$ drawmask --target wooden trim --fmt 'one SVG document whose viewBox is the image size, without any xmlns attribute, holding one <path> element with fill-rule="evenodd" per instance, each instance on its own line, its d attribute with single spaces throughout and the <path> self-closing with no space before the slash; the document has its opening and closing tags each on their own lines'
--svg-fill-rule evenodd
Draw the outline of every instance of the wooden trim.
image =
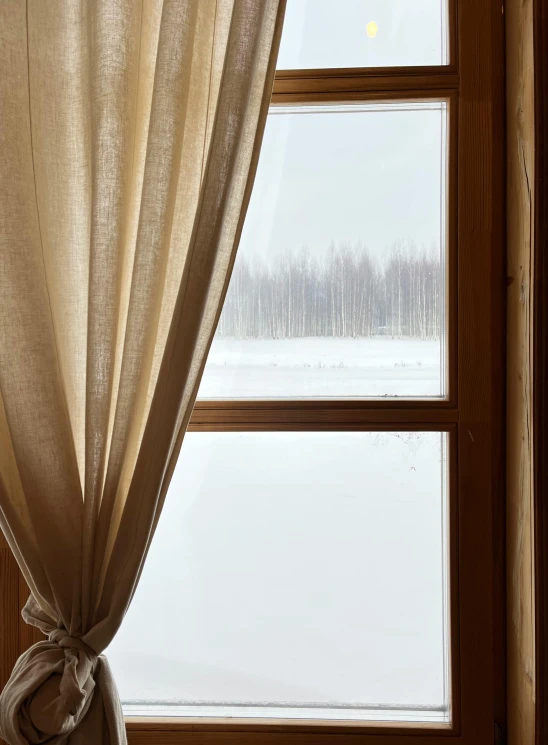
<svg viewBox="0 0 548 745">
<path fill-rule="evenodd" d="M 442 67 L 429 68 L 420 67 L 416 68 L 390 68 L 386 69 L 374 68 L 367 69 L 287 71 L 287 74 L 277 73 L 273 89 L 273 96 L 284 95 L 300 96 L 305 93 L 315 95 L 319 94 L 348 92 L 359 93 L 393 93 L 401 91 L 419 91 L 423 94 L 433 90 L 457 90 L 459 85 L 459 77 L 457 73 Z"/>
<path fill-rule="evenodd" d="M 309 741 L 311 735 L 321 735 L 322 739 L 330 735 L 356 736 L 360 735 L 373 745 L 377 740 L 382 745 L 394 735 L 408 737 L 414 734 L 421 736 L 425 734 L 438 735 L 447 744 L 447 738 L 455 735 L 457 729 L 449 724 L 398 722 L 378 722 L 366 724 L 354 721 L 257 719 L 231 718 L 193 718 L 145 717 L 127 717 L 126 722 L 127 733 L 144 731 L 160 733 L 168 730 L 179 734 L 192 739 L 192 734 L 202 733 L 214 733 L 223 736 L 228 732 L 233 733 L 251 734 L 255 737 L 274 734 L 283 735 L 305 735 Z"/>
<path fill-rule="evenodd" d="M 534 95 L 535 136 L 534 223 L 535 247 L 534 254 L 533 330 L 533 446 L 534 480 L 533 504 L 534 522 L 534 580 L 536 645 L 535 666 L 535 715 L 536 745 L 544 745 L 548 740 L 548 257 L 547 253 L 548 241 L 548 9 L 545 0 L 533 0 Z"/>
<path fill-rule="evenodd" d="M 245 729 L 237 727 L 217 731 L 207 730 L 202 726 L 192 729 L 181 731 L 166 727 L 148 730 L 127 725 L 128 745 L 256 745 L 258 741 L 274 745 L 309 745 L 319 743 L 323 745 L 349 745 L 349 737 L 353 745 L 450 745 L 464 745 L 460 737 L 452 737 L 450 733 L 411 733 L 404 731 L 387 734 L 375 733 L 367 734 L 351 733 L 347 732 L 314 734 L 294 732 L 281 732 L 271 729 L 267 732 L 255 731 L 248 724 Z M 478 745 L 487 745 L 478 741 Z"/>
<path fill-rule="evenodd" d="M 489 423 L 491 448 L 490 461 L 492 503 L 491 508 L 492 550 L 491 576 L 492 598 L 491 611 L 493 640 L 493 708 L 496 738 L 505 733 L 507 716 L 506 615 L 505 513 L 506 509 L 506 474 L 504 464 L 506 449 L 506 224 L 506 109 L 505 68 L 506 60 L 504 7 L 494 2 L 495 8 L 491 12 L 491 26 L 492 42 L 488 66 L 491 138 L 490 161 L 492 191 L 490 198 L 490 280 L 491 322 L 490 371 L 492 378 L 491 415 Z"/>
<path fill-rule="evenodd" d="M 349 104 L 363 101 L 368 103 L 401 101 L 418 102 L 423 102 L 449 100 L 456 93 L 455 88 L 435 86 L 432 81 L 432 87 L 420 88 L 415 86 L 393 88 L 393 90 L 379 90 L 375 89 L 361 90 L 350 90 L 338 81 L 337 86 L 333 85 L 330 89 L 314 91 L 312 87 L 307 84 L 300 92 L 290 92 L 274 91 L 272 95 L 272 104 L 298 105 L 332 103 Z"/>
<path fill-rule="evenodd" d="M 378 412 L 383 411 L 418 411 L 440 412 L 451 409 L 456 410 L 456 406 L 448 400 L 433 398 L 412 398 L 408 399 L 390 398 L 358 398 L 338 399 L 334 398 L 288 399 L 250 399 L 241 400 L 231 399 L 217 400 L 203 399 L 196 402 L 195 409 L 199 412 L 218 410 L 230 411 L 237 410 L 248 410 L 255 411 L 279 409 L 312 411 L 337 409 L 342 410 L 354 410 Z"/>
<path fill-rule="evenodd" d="M 388 735 L 398 734 L 407 736 L 415 732 L 421 734 L 426 729 L 444 738 L 445 744 L 454 733 L 451 727 L 445 724 L 401 723 L 380 722 L 367 726 L 351 721 L 311 721 L 293 722 L 288 720 L 270 719 L 249 719 L 227 718 L 201 719 L 160 717 L 156 718 L 138 717 L 127 717 L 126 728 L 128 732 L 150 731 L 148 732 L 169 731 L 180 733 L 194 733 L 207 731 L 209 733 L 225 733 L 229 728 L 231 732 L 247 733 L 310 734 L 332 735 L 343 734 L 379 735 L 384 738 Z"/>
<path fill-rule="evenodd" d="M 189 426 L 188 432 L 243 432 L 247 431 L 264 432 L 283 432 L 287 431 L 302 432 L 323 431 L 327 432 L 344 431 L 409 431 L 428 432 L 447 431 L 452 425 L 450 421 L 442 422 L 422 421 L 416 422 L 384 421 L 384 417 L 380 416 L 368 422 L 355 423 L 347 420 L 340 422 L 320 422 L 316 421 L 300 422 L 286 422 L 281 417 L 279 421 L 248 421 L 236 422 L 232 421 L 223 423 L 215 422 Z"/>
<path fill-rule="evenodd" d="M 458 318 L 459 288 L 459 263 L 460 243 L 458 217 L 459 203 L 459 94 L 454 92 L 448 95 L 449 106 L 447 128 L 448 143 L 447 164 L 447 189 L 446 241 L 447 248 L 446 255 L 446 305 L 447 323 L 446 327 L 447 339 L 447 356 L 446 360 L 447 368 L 447 402 L 449 406 L 458 405 L 459 401 L 458 378 L 459 373 Z"/>
<path fill-rule="evenodd" d="M 533 745 L 535 739 L 534 620 L 532 500 L 534 488 L 533 475 L 532 410 L 532 362 L 533 350 L 531 325 L 533 294 L 532 279 L 533 275 L 532 252 L 534 247 L 532 190 L 534 177 L 533 24 L 531 0 L 510 0 L 506 3 L 507 91 L 507 274 L 507 440 L 506 458 L 507 480 L 506 532 L 507 590 L 507 721 L 509 745 Z"/>
<path fill-rule="evenodd" d="M 459 4 L 460 0 L 448 0 L 448 11 L 447 16 L 449 44 L 449 62 L 448 69 L 456 71 L 460 71 L 460 61 L 459 26 Z"/>
<path fill-rule="evenodd" d="M 454 409 L 426 409 L 338 408 L 316 408 L 273 406 L 263 408 L 205 409 L 199 411 L 193 416 L 188 431 L 204 431 L 208 430 L 237 431 L 248 429 L 257 429 L 277 431 L 281 429 L 307 430 L 320 429 L 340 429 L 356 427 L 365 427 L 370 428 L 374 425 L 420 429 L 428 425 L 438 429 L 444 425 L 458 421 L 458 411 Z"/>
<path fill-rule="evenodd" d="M 498 3 L 460 2 L 459 7 L 460 62 L 458 195 L 459 249 L 458 281 L 459 373 L 459 471 L 460 545 L 464 552 L 460 559 L 460 613 L 462 734 L 466 742 L 489 743 L 494 742 L 494 724 L 498 702 L 504 699 L 504 678 L 497 677 L 497 658 L 504 659 L 504 648 L 495 648 L 495 623 L 503 613 L 495 619 L 494 588 L 503 581 L 504 569 L 493 565 L 495 514 L 504 494 L 497 491 L 502 479 L 503 377 L 501 363 L 504 346 L 504 133 L 503 18 Z"/>
</svg>

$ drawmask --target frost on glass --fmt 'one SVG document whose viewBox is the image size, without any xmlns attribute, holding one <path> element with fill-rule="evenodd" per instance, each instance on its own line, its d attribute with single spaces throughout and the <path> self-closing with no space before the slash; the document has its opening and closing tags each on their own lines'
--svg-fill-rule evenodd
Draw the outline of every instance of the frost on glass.
<svg viewBox="0 0 548 745">
<path fill-rule="evenodd" d="M 418 432 L 192 433 L 187 434 L 158 527 L 136 594 L 118 635 L 107 651 L 126 713 L 174 716 L 217 716 L 448 722 L 450 718 L 448 644 L 446 434 Z"/>
<path fill-rule="evenodd" d="M 273 107 L 268 119 L 259 167 L 229 289 L 200 388 L 199 398 L 442 397 L 446 396 L 446 194 L 447 104 L 443 101 L 375 104 L 287 106 Z"/>
<path fill-rule="evenodd" d="M 277 66 L 278 70 L 312 68 L 338 68 L 443 65 L 448 63 L 448 45 L 447 0 L 288 0 Z"/>
</svg>

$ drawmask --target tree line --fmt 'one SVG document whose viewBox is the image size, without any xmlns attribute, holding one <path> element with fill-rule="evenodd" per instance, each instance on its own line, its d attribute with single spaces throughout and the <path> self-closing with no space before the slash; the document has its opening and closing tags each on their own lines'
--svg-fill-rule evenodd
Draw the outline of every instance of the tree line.
<svg viewBox="0 0 548 745">
<path fill-rule="evenodd" d="M 237 258 L 217 331 L 217 336 L 244 339 L 277 339 L 313 336 L 332 337 L 368 337 L 380 335 L 426 339 L 439 337 L 441 324 L 441 305 L 443 286 L 439 250 L 418 250 L 413 244 L 400 242 L 392 246 L 383 262 L 376 260 L 364 245 L 333 244 L 323 259 L 314 258 L 306 248 L 276 256 L 269 264 L 254 257 L 251 261 L 243 253 Z"/>
</svg>

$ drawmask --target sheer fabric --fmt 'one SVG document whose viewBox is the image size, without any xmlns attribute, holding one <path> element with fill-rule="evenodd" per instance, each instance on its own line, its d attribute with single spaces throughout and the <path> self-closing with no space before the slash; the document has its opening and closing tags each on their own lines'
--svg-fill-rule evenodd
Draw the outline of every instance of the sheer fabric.
<svg viewBox="0 0 548 745">
<path fill-rule="evenodd" d="M 186 428 L 225 293 L 249 197 L 270 97 L 285 0 L 5 0 L 0 6 L 0 494 L 0 525 L 32 592 L 22 616 L 48 637 L 21 656 L 0 698 L 0 735 L 12 745 L 31 743 L 121 743 L 126 740 L 121 708 L 106 659 L 101 654 L 117 631 L 135 590 Z"/>
</svg>

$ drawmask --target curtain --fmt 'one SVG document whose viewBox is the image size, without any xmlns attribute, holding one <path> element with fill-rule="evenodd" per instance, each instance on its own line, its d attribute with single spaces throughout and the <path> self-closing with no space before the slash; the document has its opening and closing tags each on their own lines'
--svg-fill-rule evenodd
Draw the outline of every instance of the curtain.
<svg viewBox="0 0 548 745">
<path fill-rule="evenodd" d="M 22 617 L 43 631 L 46 637 L 21 656 L 0 698 L 0 735 L 11 745 L 33 743 L 114 744 L 126 742 L 120 701 L 103 651 L 113 639 L 132 598 L 159 517 L 224 298 L 253 181 L 269 102 L 285 0 L 5 0 L 0 5 L 0 458 L 0 525 L 32 592 Z"/>
</svg>

